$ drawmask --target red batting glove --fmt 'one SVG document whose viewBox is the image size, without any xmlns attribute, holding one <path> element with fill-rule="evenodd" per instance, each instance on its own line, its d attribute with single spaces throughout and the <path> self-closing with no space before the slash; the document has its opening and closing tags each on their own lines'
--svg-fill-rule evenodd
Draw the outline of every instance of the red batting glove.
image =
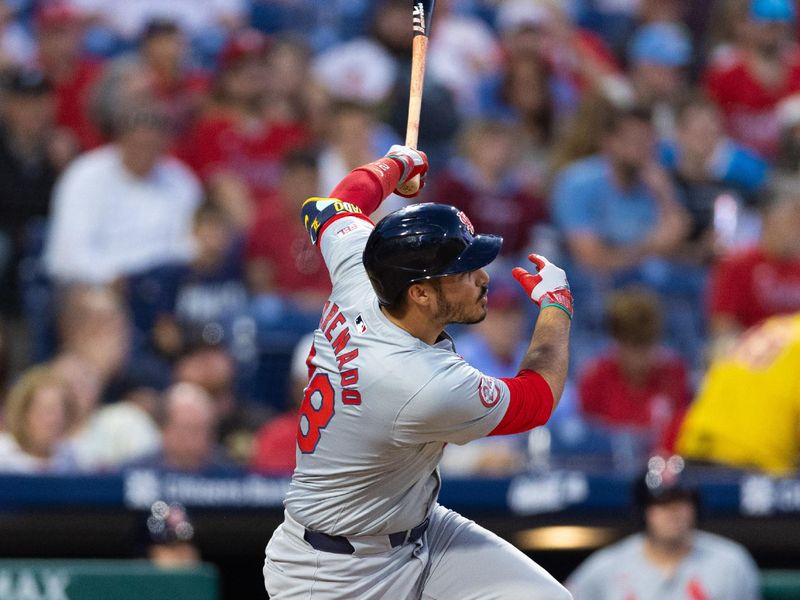
<svg viewBox="0 0 800 600">
<path fill-rule="evenodd" d="M 532 274 L 520 267 L 514 268 L 512 274 L 532 300 L 543 309 L 550 306 L 561 308 L 571 319 L 573 315 L 573 301 L 569 285 L 564 271 L 550 262 L 542 256 L 535 254 L 530 254 L 528 258 L 537 268 L 536 274 Z"/>
<path fill-rule="evenodd" d="M 407 146 L 397 145 L 393 145 L 389 150 L 386 157 L 396 160 L 400 165 L 402 169 L 402 174 L 394 193 L 407 198 L 412 198 L 417 196 L 424 186 L 427 172 L 429 167 L 428 163 L 428 159 L 425 153 Z M 399 191 L 400 186 L 418 175 L 420 176 L 420 184 L 418 190 L 412 194 L 406 194 Z"/>
</svg>

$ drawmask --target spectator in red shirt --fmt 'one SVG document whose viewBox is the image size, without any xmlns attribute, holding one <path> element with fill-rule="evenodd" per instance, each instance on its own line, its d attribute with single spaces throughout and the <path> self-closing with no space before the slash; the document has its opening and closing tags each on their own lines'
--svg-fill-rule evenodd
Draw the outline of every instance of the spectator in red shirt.
<svg viewBox="0 0 800 600">
<path fill-rule="evenodd" d="M 290 150 L 306 145 L 309 133 L 299 120 L 282 121 L 270 118 L 268 84 L 272 75 L 268 67 L 269 41 L 263 34 L 255 30 L 246 30 L 234 35 L 220 55 L 220 68 L 212 90 L 212 103 L 205 115 L 201 117 L 186 140 L 182 153 L 184 158 L 198 173 L 208 186 L 212 199 L 229 212 L 233 222 L 244 228 L 251 226 L 255 208 L 260 201 L 275 191 L 280 177 L 282 159 Z"/>
<path fill-rule="evenodd" d="M 618 432 L 636 432 L 646 446 L 642 451 L 647 452 L 670 446 L 679 421 L 691 398 L 685 362 L 660 344 L 662 317 L 657 298 L 648 292 L 629 290 L 616 293 L 610 299 L 607 314 L 609 332 L 614 342 L 613 346 L 588 364 L 580 377 L 579 386 L 580 407 L 586 419 Z"/>
<path fill-rule="evenodd" d="M 300 207 L 306 199 L 317 195 L 318 184 L 316 155 L 297 151 L 287 157 L 278 190 L 260 203 L 254 225 L 249 232 L 245 253 L 247 278 L 251 291 L 256 295 L 280 295 L 297 309 L 318 312 L 330 292 L 330 280 L 320 254 L 308 240 L 308 236 L 299 218 Z"/>
<path fill-rule="evenodd" d="M 718 104 L 724 113 L 729 134 L 737 141 L 749 146 L 767 158 L 773 158 L 778 150 L 779 131 L 775 107 L 780 100 L 800 89 L 800 53 L 794 39 L 795 8 L 792 0 L 751 0 L 748 14 L 741 23 L 739 40 L 731 47 L 720 50 L 712 61 L 705 74 L 706 86 L 710 96 Z"/>
<path fill-rule="evenodd" d="M 153 19 L 147 23 L 139 39 L 139 53 L 144 64 L 152 76 L 155 95 L 169 107 L 176 133 L 180 136 L 190 128 L 205 98 L 209 83 L 207 75 L 202 71 L 187 68 L 186 60 L 187 46 L 185 35 L 175 21 L 166 19 Z"/>
<path fill-rule="evenodd" d="M 453 160 L 453 164 L 441 174 L 437 184 L 426 199 L 435 202 L 448 202 L 467 212 L 478 230 L 495 231 L 504 238 L 502 254 L 511 257 L 527 251 L 532 226 L 545 218 L 546 212 L 543 201 L 531 192 L 538 182 L 529 182 L 516 164 L 520 140 L 513 126 L 503 121 L 472 121 L 460 136 L 459 153 Z M 462 163 L 469 163 L 469 168 L 464 167 Z"/>
<path fill-rule="evenodd" d="M 720 351 L 742 331 L 770 316 L 800 311 L 800 195 L 797 191 L 797 179 L 786 182 L 785 189 L 779 185 L 764 215 L 761 239 L 756 246 L 736 252 L 724 258 L 713 270 L 710 282 L 710 326 L 713 343 Z"/>
<path fill-rule="evenodd" d="M 58 1 L 49 3 L 42 3 L 34 18 L 39 52 L 37 62 L 54 88 L 56 103 L 56 124 L 72 132 L 76 149 L 85 150 L 94 148 L 104 143 L 104 137 L 90 119 L 88 106 L 93 85 L 102 71 L 102 64 L 84 57 L 82 40 L 84 30 L 81 15 L 70 5 Z"/>
</svg>

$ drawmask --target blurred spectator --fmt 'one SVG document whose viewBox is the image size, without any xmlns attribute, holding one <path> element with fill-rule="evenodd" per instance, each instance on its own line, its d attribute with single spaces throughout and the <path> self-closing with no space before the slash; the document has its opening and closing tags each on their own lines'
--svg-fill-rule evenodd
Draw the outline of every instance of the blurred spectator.
<svg viewBox="0 0 800 600">
<path fill-rule="evenodd" d="M 138 381 L 128 376 L 127 381 L 115 386 L 113 402 L 100 406 L 91 417 L 83 431 L 73 438 L 80 463 L 84 470 L 99 471 L 115 470 L 132 461 L 154 452 L 160 447 L 161 435 L 153 416 L 157 411 L 161 389 L 160 382 L 142 380 Z"/>
<path fill-rule="evenodd" d="M 496 35 L 492 29 L 481 19 L 458 11 L 454 4 L 458 4 L 457 0 L 439 0 L 436 4 L 435 26 L 431 28 L 426 67 L 426 75 L 448 88 L 454 97 L 459 113 L 465 116 L 475 116 L 479 110 L 479 88 L 482 80 L 498 72 L 502 63 L 502 50 Z"/>
<path fill-rule="evenodd" d="M 40 71 L 16 69 L 7 73 L 2 86 L 2 101 L 0 107 L 0 241 L 2 261 L 0 280 L 0 308 L 5 315 L 18 314 L 20 309 L 19 264 L 29 244 L 33 228 L 48 212 L 51 191 L 59 170 L 68 158 L 60 155 L 54 127 L 54 100 L 51 85 Z"/>
<path fill-rule="evenodd" d="M 270 74 L 266 88 L 267 101 L 265 107 L 267 120 L 271 122 L 280 122 L 303 121 L 305 126 L 313 132 L 318 124 L 314 122 L 316 116 L 311 105 L 311 96 L 316 86 L 309 80 L 310 60 L 310 52 L 302 37 L 280 37 L 272 40 L 270 50 L 267 56 L 267 67 Z"/>
<path fill-rule="evenodd" d="M 776 111 L 780 134 L 778 154 L 774 161 L 775 165 L 780 172 L 787 175 L 800 175 L 800 93 L 795 93 L 781 100 L 776 106 Z"/>
<path fill-rule="evenodd" d="M 185 35 L 174 20 L 152 19 L 145 26 L 139 38 L 139 57 L 152 76 L 156 97 L 168 107 L 176 136 L 183 135 L 189 130 L 203 103 L 209 84 L 208 76 L 198 69 L 192 68 L 187 64 Z"/>
<path fill-rule="evenodd" d="M 19 18 L 17 3 L 10 0 L 0 0 L 0 71 L 29 64 L 35 55 L 35 43 L 27 29 Z"/>
<path fill-rule="evenodd" d="M 500 5 L 497 12 L 496 24 L 505 52 L 511 60 L 524 56 L 534 57 L 548 66 L 552 96 L 556 107 L 561 114 L 570 114 L 578 104 L 581 96 L 588 92 L 598 92 L 617 84 L 620 71 L 612 54 L 600 38 L 593 33 L 575 25 L 561 3 L 554 0 L 507 0 Z"/>
<path fill-rule="evenodd" d="M 800 213 L 800 198 L 796 180 L 790 180 L 783 189 L 778 188 L 765 210 L 761 239 L 756 246 L 732 253 L 725 257 L 715 266 L 711 275 L 709 294 L 710 330 L 713 345 L 719 350 L 724 350 L 738 334 L 770 316 L 800 311 Z"/>
<path fill-rule="evenodd" d="M 59 297 L 58 327 L 60 346 L 52 365 L 69 386 L 75 401 L 74 420 L 69 434 L 78 463 L 85 470 L 109 469 L 153 449 L 158 441 L 158 433 L 150 416 L 154 408 L 153 391 L 166 384 L 157 370 L 148 370 L 149 365 L 141 359 L 133 360 L 131 353 L 131 325 L 121 298 L 111 289 L 76 286 L 63 290 Z M 112 404 L 100 407 L 105 391 L 112 393 Z"/>
<path fill-rule="evenodd" d="M 174 20 L 190 39 L 197 59 L 201 60 L 213 57 L 222 45 L 229 33 L 245 26 L 248 4 L 245 0 L 171 0 L 167 3 L 156 0 L 70 0 L 71 4 L 76 6 L 98 23 L 105 37 L 111 37 L 116 44 L 105 42 L 106 50 L 115 50 L 117 46 L 129 46 L 140 36 L 148 21 L 154 18 Z"/>
<path fill-rule="evenodd" d="M 655 161 L 654 134 L 649 111 L 636 108 L 614 112 L 603 126 L 602 152 L 571 164 L 559 173 L 553 187 L 553 207 L 554 221 L 563 234 L 573 262 L 566 267 L 570 273 L 576 299 L 581 298 L 584 308 L 575 319 L 572 329 L 576 339 L 574 357 L 580 365 L 585 353 L 594 354 L 603 335 L 604 291 L 628 283 L 639 283 L 666 291 L 678 290 L 675 280 L 687 274 L 672 267 L 669 258 L 680 249 L 688 233 L 688 217 L 676 198 L 675 191 L 668 175 Z M 700 299 L 693 297 L 695 305 Z"/>
<path fill-rule="evenodd" d="M 534 195 L 535 183 L 527 180 L 527 173 L 520 168 L 518 151 L 521 141 L 513 126 L 504 122 L 494 121 L 474 121 L 469 123 L 459 137 L 459 150 L 426 198 L 431 201 L 452 204 L 468 213 L 477 230 L 495 232 L 504 238 L 502 253 L 507 257 L 512 257 L 526 252 L 529 247 L 532 227 L 547 216 L 543 199 Z"/>
<path fill-rule="evenodd" d="M 93 87 L 102 71 L 102 65 L 98 60 L 84 57 L 83 38 L 85 30 L 84 17 L 74 6 L 63 0 L 55 0 L 51 2 L 40 2 L 34 21 L 38 52 L 37 63 L 54 87 L 56 102 L 56 124 L 72 135 L 70 141 L 75 151 L 92 149 L 104 142 L 104 136 L 91 119 L 89 105 Z"/>
<path fill-rule="evenodd" d="M 150 106 L 156 102 L 157 93 L 153 74 L 135 54 L 126 54 L 108 62 L 92 87 L 89 97 L 89 106 L 90 118 L 100 137 L 100 143 L 105 143 L 115 138 L 117 132 L 120 107 Z M 166 113 L 169 107 L 164 107 Z"/>
<path fill-rule="evenodd" d="M 338 182 L 352 170 L 381 156 L 386 147 L 401 142 L 395 133 L 386 125 L 378 120 L 375 107 L 361 102 L 335 101 L 330 108 L 325 142 L 321 149 L 318 162 L 319 182 L 315 195 L 326 197 L 334 188 Z M 382 216 L 405 205 L 406 200 L 396 195 L 391 195 L 372 217 L 375 222 Z"/>
<path fill-rule="evenodd" d="M 581 409 L 586 420 L 600 425 L 614 433 L 634 435 L 643 447 L 638 449 L 649 454 L 660 452 L 672 445 L 677 426 L 691 398 L 691 393 L 687 379 L 687 364 L 660 344 L 663 324 L 660 305 L 657 297 L 648 291 L 626 290 L 613 294 L 609 299 L 607 325 L 614 345 L 586 365 L 580 377 L 579 392 Z"/>
<path fill-rule="evenodd" d="M 774 158 L 778 150 L 779 135 L 776 106 L 781 99 L 800 90 L 800 51 L 796 45 L 794 24 L 796 11 L 792 0 L 750 0 L 749 11 L 739 22 L 738 35 L 731 47 L 718 51 L 705 72 L 705 82 L 710 95 L 723 111 L 728 132 L 737 141 L 752 148 L 767 158 Z"/>
<path fill-rule="evenodd" d="M 234 318 L 245 311 L 248 301 L 243 262 L 243 238 L 217 205 L 205 201 L 195 213 L 193 231 L 193 255 L 190 263 L 160 266 L 129 277 L 126 286 L 135 326 L 140 334 L 146 338 L 149 347 L 164 357 L 175 357 L 188 347 L 199 342 L 218 343 L 225 337 Z"/>
<path fill-rule="evenodd" d="M 619 110 L 605 95 L 594 93 L 585 95 L 581 100 L 570 119 L 565 121 L 562 129 L 554 139 L 551 154 L 551 165 L 548 182 L 556 176 L 566 167 L 572 163 L 600 152 L 607 124 Z"/>
<path fill-rule="evenodd" d="M 384 118 L 399 136 L 405 137 L 407 123 L 411 70 L 412 46 L 412 29 L 408 26 L 409 6 L 405 0 L 379 0 L 374 8 L 372 26 L 372 37 L 390 53 L 396 64 L 392 88 L 383 111 Z M 445 159 L 450 151 L 450 145 L 460 125 L 460 116 L 457 111 L 454 97 L 449 89 L 431 77 L 425 81 L 424 100 L 421 110 L 420 122 L 424 124 L 419 131 L 419 146 L 425 150 L 432 164 Z"/>
<path fill-rule="evenodd" d="M 538 180 L 537 185 L 543 188 L 549 164 L 552 145 L 556 134 L 563 124 L 556 121 L 556 108 L 553 101 L 549 78 L 548 68 L 541 59 L 533 56 L 524 55 L 516 57 L 510 57 L 502 74 L 490 82 L 483 90 L 481 111 L 487 118 L 505 120 L 519 132 L 521 142 L 519 150 L 532 179 Z"/>
<path fill-rule="evenodd" d="M 201 560 L 198 547 L 193 543 L 195 532 L 194 526 L 189 518 L 185 507 L 178 503 L 167 504 L 162 499 L 153 503 L 146 521 L 146 525 L 148 541 L 147 546 L 147 558 L 157 566 L 168 569 L 192 567 L 199 564 Z"/>
<path fill-rule="evenodd" d="M 756 154 L 725 136 L 721 114 L 717 106 L 701 97 L 694 97 L 680 105 L 677 114 L 677 130 L 674 140 L 663 140 L 659 149 L 662 164 L 669 170 L 678 189 L 680 199 L 687 208 L 692 219 L 692 228 L 689 239 L 697 244 L 698 259 L 709 259 L 714 253 L 721 234 L 732 235 L 737 232 L 715 232 L 715 211 L 720 195 L 727 194 L 737 203 L 737 210 L 742 210 L 746 204 L 753 204 L 757 199 L 757 195 L 766 182 L 769 165 Z"/>
<path fill-rule="evenodd" d="M 218 422 L 213 400 L 203 388 L 194 384 L 183 382 L 171 386 L 165 393 L 160 409 L 159 419 L 162 435 L 162 446 L 160 450 L 128 464 L 129 467 L 153 468 L 165 471 L 209 475 L 234 472 L 238 470 L 236 464 L 215 441 Z"/>
<path fill-rule="evenodd" d="M 49 273 L 60 282 L 111 283 L 121 277 L 159 265 L 188 261 L 191 256 L 191 220 L 201 197 L 200 185 L 186 166 L 165 154 L 170 140 L 170 121 L 165 111 L 157 106 L 122 106 L 117 107 L 116 142 L 81 156 L 64 173 L 58 183 L 53 198 L 53 216 L 45 252 L 45 260 Z"/>
<path fill-rule="evenodd" d="M 77 470 L 74 456 L 67 439 L 67 434 L 74 417 L 72 399 L 69 388 L 53 369 L 43 366 L 30 368 L 16 383 L 5 400 L 3 427 L 4 431 L 0 432 L 0 471 L 27 473 L 56 472 L 68 472 Z"/>
<path fill-rule="evenodd" d="M 216 434 L 227 454 L 242 464 L 248 464 L 254 451 L 254 439 L 256 432 L 271 415 L 269 410 L 264 404 L 245 400 L 237 397 L 235 388 L 236 366 L 233 356 L 221 345 L 201 344 L 185 353 L 176 363 L 174 369 L 174 381 L 179 382 L 187 382 L 201 387 L 207 392 L 213 401 L 215 417 L 218 422 Z"/>
<path fill-rule="evenodd" d="M 207 185 L 212 201 L 220 205 L 239 228 L 246 228 L 251 225 L 255 208 L 264 197 L 274 192 L 280 177 L 282 158 L 291 150 L 304 146 L 308 140 L 308 130 L 302 122 L 293 117 L 289 120 L 276 120 L 269 113 L 268 108 L 272 99 L 269 95 L 269 83 L 271 76 L 268 60 L 270 41 L 258 31 L 248 29 L 238 33 L 227 43 L 220 56 L 220 65 L 212 89 L 212 103 L 207 111 L 197 122 L 190 136 L 184 140 L 182 154 Z"/>
<path fill-rule="evenodd" d="M 701 504 L 698 489 L 686 480 L 683 460 L 676 455 L 666 460 L 657 456 L 648 461 L 648 470 L 636 483 L 633 500 L 644 521 L 644 531 L 625 538 L 591 556 L 572 573 L 565 584 L 576 600 L 615 600 L 619 598 L 648 598 L 691 599 L 724 598 L 731 600 L 761 600 L 758 567 L 743 546 L 731 540 L 696 529 Z"/>
<path fill-rule="evenodd" d="M 797 476 L 800 465 L 800 436 L 797 425 L 800 418 L 800 399 L 797 394 L 798 374 L 800 367 L 800 312 L 789 315 L 772 317 L 743 333 L 725 352 L 718 354 L 711 364 L 699 394 L 691 406 L 679 432 L 676 449 L 688 459 L 765 472 L 775 476 Z"/>
<path fill-rule="evenodd" d="M 469 364 L 482 372 L 497 378 L 515 377 L 529 344 L 529 332 L 532 322 L 526 310 L 528 304 L 515 282 L 501 277 L 494 277 L 490 284 L 487 316 L 480 324 L 455 339 L 458 354 Z M 504 476 L 518 472 L 525 467 L 525 447 L 527 434 L 481 438 L 464 445 L 447 445 L 440 465 L 446 475 Z"/>
<path fill-rule="evenodd" d="M 653 112 L 654 124 L 659 137 L 669 137 L 674 133 L 676 117 L 675 113 L 676 105 L 689 86 L 688 70 L 692 57 L 692 47 L 689 34 L 681 24 L 659 22 L 642 25 L 635 33 L 631 41 L 628 55 L 629 73 L 633 94 L 632 102 L 650 108 Z"/>
<path fill-rule="evenodd" d="M 131 338 L 129 317 L 119 296 L 114 290 L 108 287 L 96 287 L 76 285 L 63 289 L 58 296 L 57 330 L 58 334 L 58 359 L 70 356 L 76 357 L 86 363 L 79 369 L 94 374 L 100 381 L 100 389 L 122 370 L 129 355 Z M 79 409 L 79 423 L 84 418 L 83 410 Z"/>
<path fill-rule="evenodd" d="M 318 313 L 330 291 L 330 281 L 320 254 L 308 240 L 308 236 L 299 216 L 300 207 L 307 198 L 316 196 L 319 188 L 317 177 L 317 159 L 313 154 L 296 152 L 287 157 L 280 186 L 277 193 L 260 204 L 255 223 L 248 236 L 246 253 L 248 282 L 253 295 L 275 297 L 301 311 Z"/>
<path fill-rule="evenodd" d="M 269 420 L 257 432 L 254 450 L 250 465 L 253 470 L 263 473 L 277 475 L 289 475 L 296 467 L 297 435 L 299 424 L 299 410 L 309 378 L 309 367 L 308 362 L 314 341 L 314 333 L 311 332 L 302 337 L 293 350 L 290 369 L 290 379 L 288 388 L 290 410 Z"/>
</svg>

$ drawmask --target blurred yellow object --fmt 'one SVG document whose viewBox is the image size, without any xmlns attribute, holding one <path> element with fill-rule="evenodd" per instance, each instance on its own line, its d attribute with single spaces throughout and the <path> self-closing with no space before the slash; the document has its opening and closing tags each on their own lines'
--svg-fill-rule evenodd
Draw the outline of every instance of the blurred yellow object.
<svg viewBox="0 0 800 600">
<path fill-rule="evenodd" d="M 794 475 L 800 465 L 800 314 L 770 318 L 742 334 L 733 347 L 713 361 L 699 394 L 690 408 L 677 439 L 676 450 L 687 458 L 708 461 L 740 468 L 750 468 L 778 476 Z"/>
</svg>

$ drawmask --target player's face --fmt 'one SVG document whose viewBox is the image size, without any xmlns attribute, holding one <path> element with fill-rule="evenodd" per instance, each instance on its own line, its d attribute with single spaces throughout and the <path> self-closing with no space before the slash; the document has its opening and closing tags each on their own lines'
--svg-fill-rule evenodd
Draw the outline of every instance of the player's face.
<svg viewBox="0 0 800 600">
<path fill-rule="evenodd" d="M 672 547 L 681 546 L 688 542 L 695 525 L 696 511 L 693 502 L 688 499 L 677 499 L 672 501 L 659 504 L 653 504 L 646 509 L 645 515 L 648 538 L 654 543 L 661 546 Z"/>
<path fill-rule="evenodd" d="M 445 324 L 472 324 L 480 322 L 487 316 L 487 299 L 489 275 L 483 268 L 473 271 L 442 277 L 438 281 L 434 319 Z"/>
</svg>

